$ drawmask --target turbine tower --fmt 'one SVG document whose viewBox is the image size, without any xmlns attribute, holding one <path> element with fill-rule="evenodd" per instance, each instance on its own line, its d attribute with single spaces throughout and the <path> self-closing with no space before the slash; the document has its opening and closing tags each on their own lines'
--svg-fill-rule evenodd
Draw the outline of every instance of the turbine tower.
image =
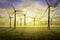
<svg viewBox="0 0 60 40">
<path fill-rule="evenodd" d="M 46 0 L 46 2 L 48 6 L 48 27 L 50 30 L 50 7 L 55 7 L 59 4 L 60 0 L 57 0 L 54 4 L 49 1 L 53 1 L 51 0 Z"/>
<path fill-rule="evenodd" d="M 9 22 L 10 26 L 11 29 L 11 18 L 14 18 L 12 17 L 11 17 L 10 13 L 7 11 L 7 7 L 6 9 L 7 13 L 8 14 L 10 23 Z"/>
<path fill-rule="evenodd" d="M 10 3 L 14 11 L 13 14 L 14 12 L 14 29 L 16 29 L 16 12 L 23 12 L 20 10 L 16 10 L 13 4 L 12 2 L 12 4 Z"/>
</svg>

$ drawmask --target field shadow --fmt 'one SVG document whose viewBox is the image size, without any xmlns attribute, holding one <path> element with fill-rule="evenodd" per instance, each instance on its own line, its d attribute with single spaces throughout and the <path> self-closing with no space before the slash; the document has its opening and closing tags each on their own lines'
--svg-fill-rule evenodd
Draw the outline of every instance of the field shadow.
<svg viewBox="0 0 60 40">
<path fill-rule="evenodd" d="M 48 29 L 51 33 L 56 34 L 58 32 L 51 30 L 53 29 L 49 28 Z"/>
<path fill-rule="evenodd" d="M 0 30 L 0 34 L 9 32 L 13 30 L 13 28 L 3 27 L 1 27 Z"/>
<path fill-rule="evenodd" d="M 56 36 L 60 35 L 60 32 L 55 31 L 50 28 L 47 29 L 54 35 L 58 35 Z"/>
</svg>

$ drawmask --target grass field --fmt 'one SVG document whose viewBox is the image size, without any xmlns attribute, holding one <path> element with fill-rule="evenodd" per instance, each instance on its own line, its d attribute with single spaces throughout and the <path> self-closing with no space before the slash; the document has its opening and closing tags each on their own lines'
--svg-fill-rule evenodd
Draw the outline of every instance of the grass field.
<svg viewBox="0 0 60 40">
<path fill-rule="evenodd" d="M 46 27 L 17 27 L 16 29 L 7 27 L 0 27 L 0 40 L 59 40 L 60 38 L 60 27 L 52 27 L 49 29 Z"/>
</svg>

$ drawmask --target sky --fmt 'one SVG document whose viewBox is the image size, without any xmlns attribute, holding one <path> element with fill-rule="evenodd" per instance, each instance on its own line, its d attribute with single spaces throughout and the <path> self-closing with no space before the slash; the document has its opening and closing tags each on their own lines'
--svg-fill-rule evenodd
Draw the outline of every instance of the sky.
<svg viewBox="0 0 60 40">
<path fill-rule="evenodd" d="M 27 9 L 29 14 L 31 14 L 31 12 L 36 13 L 37 10 L 37 13 L 43 13 L 44 11 L 47 8 L 47 3 L 46 3 L 46 0 L 0 0 L 0 16 L 2 14 L 3 16 L 9 15 L 7 14 L 7 10 L 5 8 L 7 8 L 8 9 L 8 12 L 13 13 L 13 10 L 12 7 L 10 3 L 13 3 L 13 4 L 16 10 L 23 10 L 25 12 Z M 60 4 L 57 5 L 57 7 L 55 11 L 57 11 L 55 12 L 56 13 L 56 15 L 60 15 L 59 12 L 60 12 L 60 9 L 59 8 L 60 8 Z M 49 3 L 54 4 L 57 0 L 49 0 Z M 30 11 L 32 11 L 30 12 Z M 30 12 L 30 13 L 29 12 Z"/>
<path fill-rule="evenodd" d="M 48 6 L 46 2 L 46 0 L 0 0 L 0 22 L 4 22 L 6 23 L 6 21 L 8 25 L 9 23 L 9 16 L 12 16 L 12 18 L 13 16 L 12 21 L 14 21 L 14 9 L 12 8 L 12 4 L 14 6 L 15 10 L 21 10 L 23 12 L 16 12 L 17 16 L 16 20 L 17 19 L 16 21 L 20 23 L 20 16 L 22 19 L 23 17 L 22 22 L 24 22 L 24 16 L 21 14 L 26 14 L 26 18 L 27 24 L 29 22 L 33 22 L 34 19 L 32 18 L 36 17 L 37 18 L 36 22 L 39 23 L 41 21 L 47 21 L 48 19 L 48 9 L 45 13 L 45 9 L 46 10 Z M 51 18 L 55 16 L 60 17 L 60 0 L 58 4 L 56 7 L 53 7 L 51 6 L 51 10 L 54 10 L 52 11 L 54 12 L 51 11 L 51 17 L 50 15 Z M 51 5 L 53 5 L 55 4 L 57 0 L 50 0 L 47 2 Z M 58 19 L 58 21 L 59 21 L 59 20 Z M 0 24 L 1 24 L 2 23 L 0 23 Z"/>
<path fill-rule="evenodd" d="M 37 2 L 41 3 L 45 5 L 46 4 L 46 0 L 0 0 L 0 6 L 10 6 L 9 3 L 20 3 L 18 4 L 25 3 L 25 4 Z M 49 0 L 49 3 L 53 4 L 58 0 L 51 0 L 53 1 Z"/>
</svg>

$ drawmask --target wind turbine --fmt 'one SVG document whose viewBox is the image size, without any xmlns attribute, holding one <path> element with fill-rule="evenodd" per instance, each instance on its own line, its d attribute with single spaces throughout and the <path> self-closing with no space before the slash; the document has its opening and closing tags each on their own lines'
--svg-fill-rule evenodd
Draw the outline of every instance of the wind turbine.
<svg viewBox="0 0 60 40">
<path fill-rule="evenodd" d="M 20 16 L 20 27 L 22 24 L 22 18 Z"/>
<path fill-rule="evenodd" d="M 51 0 L 46 0 L 46 2 L 48 6 L 48 27 L 50 30 L 50 7 L 56 7 L 60 1 L 60 0 L 58 0 L 53 4 L 49 1 L 53 1 Z"/>
<path fill-rule="evenodd" d="M 10 25 L 10 29 L 11 27 L 11 19 L 14 18 L 10 16 L 12 15 L 7 11 L 7 7 L 6 9 L 7 13 L 8 14 L 10 23 L 9 22 Z"/>
<path fill-rule="evenodd" d="M 10 23 L 10 29 L 11 27 L 11 18 L 14 18 L 10 16 L 9 12 L 7 12 L 10 20 L 9 19 Z"/>
<path fill-rule="evenodd" d="M 34 26 L 35 24 L 35 23 L 36 19 L 35 21 L 36 18 L 34 16 Z"/>
<path fill-rule="evenodd" d="M 24 25 L 26 25 L 26 15 L 28 10 L 27 9 L 24 15 Z"/>
<path fill-rule="evenodd" d="M 34 27 L 36 23 L 36 16 L 37 18 L 36 14 L 34 18 L 33 17 L 34 21 L 33 19 L 34 23 Z"/>
<path fill-rule="evenodd" d="M 24 16 L 24 25 L 26 25 L 26 16 L 28 9 L 27 9 L 24 14 L 20 14 Z M 20 19 L 22 19 L 21 17 Z M 23 11 L 22 10 L 22 12 L 23 12 Z"/>
<path fill-rule="evenodd" d="M 12 4 L 10 3 L 14 11 L 13 14 L 14 12 L 14 29 L 16 29 L 16 12 L 23 12 L 20 10 L 16 10 L 13 4 L 12 2 Z"/>
</svg>

